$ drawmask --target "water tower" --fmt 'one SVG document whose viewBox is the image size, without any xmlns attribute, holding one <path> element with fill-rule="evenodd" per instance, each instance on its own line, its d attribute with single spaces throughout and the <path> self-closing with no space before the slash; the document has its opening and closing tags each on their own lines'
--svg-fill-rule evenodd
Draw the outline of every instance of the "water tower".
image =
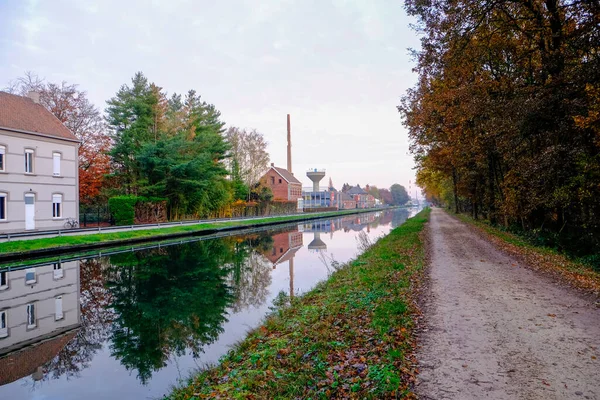
<svg viewBox="0 0 600 400">
<path fill-rule="evenodd" d="M 311 169 L 306 172 L 307 176 L 313 183 L 313 193 L 319 192 L 319 184 L 325 175 L 325 169 L 318 169 L 314 168 L 316 169 Z"/>
<path fill-rule="evenodd" d="M 311 241 L 308 245 L 308 249 L 312 251 L 317 251 L 326 250 L 327 246 L 325 242 L 324 243 L 320 237 L 320 232 L 315 231 L 313 241 Z"/>
</svg>

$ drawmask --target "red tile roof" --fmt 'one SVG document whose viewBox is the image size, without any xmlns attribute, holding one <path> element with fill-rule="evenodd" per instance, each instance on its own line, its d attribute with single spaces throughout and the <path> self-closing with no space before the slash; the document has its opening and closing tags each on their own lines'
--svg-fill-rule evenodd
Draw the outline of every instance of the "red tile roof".
<svg viewBox="0 0 600 400">
<path fill-rule="evenodd" d="M 73 330 L 68 333 L 60 335 L 49 340 L 30 346 L 1 358 L 0 359 L 0 387 L 32 374 L 36 371 L 38 367 L 42 366 L 54 358 L 67 344 L 75 335 L 77 331 Z"/>
<path fill-rule="evenodd" d="M 286 169 L 278 167 L 272 166 L 272 168 L 289 183 L 301 184 L 301 183 L 298 179 L 294 177 L 292 173 L 291 173 Z"/>
<path fill-rule="evenodd" d="M 75 135 L 71 132 L 50 112 L 40 104 L 35 103 L 31 98 L 11 94 L 4 92 L 0 92 L 0 129 L 4 128 L 41 134 L 47 136 L 70 140 L 78 140 Z"/>
</svg>

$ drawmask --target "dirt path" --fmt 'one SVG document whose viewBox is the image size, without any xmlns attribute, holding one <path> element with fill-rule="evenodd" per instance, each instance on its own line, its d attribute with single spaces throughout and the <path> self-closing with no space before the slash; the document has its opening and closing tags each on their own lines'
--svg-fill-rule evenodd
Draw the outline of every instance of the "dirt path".
<svg viewBox="0 0 600 400">
<path fill-rule="evenodd" d="M 467 225 L 454 219 L 440 209 L 434 209 L 431 214 L 430 231 L 430 283 L 424 306 L 427 329 L 421 335 L 421 347 L 417 355 L 421 370 L 417 392 L 422 399 L 600 399 L 600 310 L 594 306 L 593 302 L 537 273 L 521 266 L 517 260 L 506 255 L 471 230 Z"/>
</svg>

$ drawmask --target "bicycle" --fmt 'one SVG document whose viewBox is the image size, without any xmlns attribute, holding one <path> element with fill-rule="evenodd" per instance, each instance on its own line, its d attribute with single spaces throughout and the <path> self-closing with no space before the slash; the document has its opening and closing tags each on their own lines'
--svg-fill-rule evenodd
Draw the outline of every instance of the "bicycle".
<svg viewBox="0 0 600 400">
<path fill-rule="evenodd" d="M 65 224 L 64 223 L 64 228 L 71 229 L 77 228 L 79 227 L 79 223 L 76 219 L 72 218 L 67 218 Z"/>
</svg>

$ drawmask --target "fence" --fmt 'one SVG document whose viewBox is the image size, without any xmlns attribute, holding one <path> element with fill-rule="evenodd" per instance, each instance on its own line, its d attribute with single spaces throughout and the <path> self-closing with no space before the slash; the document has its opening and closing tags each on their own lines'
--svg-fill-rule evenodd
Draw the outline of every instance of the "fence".
<svg viewBox="0 0 600 400">
<path fill-rule="evenodd" d="M 297 202 L 273 202 L 260 204 L 255 203 L 235 205 L 236 204 L 229 205 L 220 210 L 209 215 L 207 219 L 228 218 L 240 218 L 297 214 Z M 108 204 L 102 204 L 100 205 L 80 205 L 79 223 L 82 228 L 89 227 L 103 227 L 116 225 L 109 209 Z M 165 218 L 161 218 L 155 221 L 141 221 L 138 216 L 139 212 L 136 209 L 136 224 L 145 223 L 167 222 Z M 195 215 L 181 216 L 180 220 L 197 220 L 199 217 Z"/>
<path fill-rule="evenodd" d="M 79 222 L 81 227 L 88 227 L 111 226 L 115 224 L 110 213 L 107 203 L 103 205 L 80 205 Z"/>
</svg>

